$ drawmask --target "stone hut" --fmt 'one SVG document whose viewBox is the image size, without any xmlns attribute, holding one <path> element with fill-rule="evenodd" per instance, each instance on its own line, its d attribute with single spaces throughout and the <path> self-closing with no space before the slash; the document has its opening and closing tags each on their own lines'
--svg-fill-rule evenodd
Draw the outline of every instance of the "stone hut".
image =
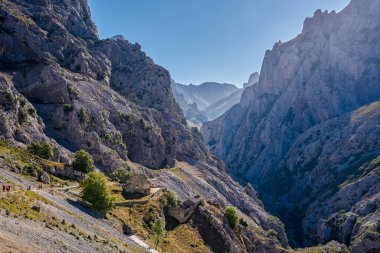
<svg viewBox="0 0 380 253">
<path fill-rule="evenodd" d="M 123 190 L 127 193 L 136 193 L 140 194 L 149 195 L 150 194 L 150 190 L 152 186 L 151 183 L 145 175 L 141 174 L 138 174 L 131 176 L 128 180 L 126 184 L 123 185 Z"/>
<path fill-rule="evenodd" d="M 200 197 L 196 197 L 194 198 L 188 199 L 179 206 L 177 207 L 172 207 L 168 209 L 168 214 L 174 218 L 179 222 L 181 223 L 185 223 L 190 217 L 194 212 L 197 207 L 202 203 L 202 199 Z"/>
</svg>

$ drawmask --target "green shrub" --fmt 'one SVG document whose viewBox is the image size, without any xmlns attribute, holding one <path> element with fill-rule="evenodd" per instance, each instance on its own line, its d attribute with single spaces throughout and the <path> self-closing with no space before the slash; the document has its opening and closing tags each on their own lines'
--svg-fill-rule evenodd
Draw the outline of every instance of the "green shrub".
<svg viewBox="0 0 380 253">
<path fill-rule="evenodd" d="M 8 102 L 12 102 L 14 98 L 11 92 L 6 92 L 4 96 L 5 98 Z"/>
<path fill-rule="evenodd" d="M 96 209 L 103 212 L 105 214 L 113 208 L 113 203 L 114 199 L 111 195 L 110 189 L 107 184 L 107 179 L 103 173 L 99 171 L 92 171 L 86 175 L 85 180 L 81 183 L 82 189 L 82 199 L 88 202 Z"/>
<path fill-rule="evenodd" d="M 20 106 L 23 107 L 26 105 L 26 101 L 24 99 L 20 99 L 19 102 L 20 102 Z"/>
<path fill-rule="evenodd" d="M 111 180 L 118 182 L 122 184 L 125 184 L 127 182 L 131 175 L 130 171 L 124 168 L 119 168 L 112 172 L 110 176 Z"/>
<path fill-rule="evenodd" d="M 28 145 L 27 149 L 30 153 L 40 157 L 44 159 L 51 160 L 54 154 L 52 146 L 47 141 L 43 141 L 39 143 L 38 143 L 34 141 L 32 143 Z"/>
<path fill-rule="evenodd" d="M 169 191 L 159 197 L 161 198 L 159 200 L 160 202 L 162 207 L 176 207 L 178 204 L 178 200 L 177 195 L 176 193 L 172 191 Z"/>
<path fill-rule="evenodd" d="M 64 104 L 63 107 L 65 113 L 68 114 L 74 110 L 74 107 L 70 104 Z"/>
<path fill-rule="evenodd" d="M 94 162 L 92 157 L 90 154 L 83 150 L 78 150 L 75 155 L 75 159 L 73 163 L 73 168 L 76 170 L 86 173 L 93 171 L 95 168 Z"/>
<path fill-rule="evenodd" d="M 236 209 L 232 206 L 228 206 L 225 211 L 224 214 L 228 221 L 230 226 L 234 229 L 238 223 L 239 222 L 239 218 L 237 214 Z"/>
<path fill-rule="evenodd" d="M 74 97 L 78 97 L 79 95 L 78 91 L 74 88 L 70 86 L 69 85 L 68 90 L 69 94 L 73 96 Z"/>
<path fill-rule="evenodd" d="M 85 109 L 84 108 L 80 108 L 79 114 L 79 118 L 81 123 L 82 124 L 84 125 L 88 123 L 89 119 L 88 115 Z"/>
<path fill-rule="evenodd" d="M 18 114 L 18 120 L 20 124 L 27 122 L 28 118 L 28 113 L 26 109 L 22 108 L 20 108 Z"/>
<path fill-rule="evenodd" d="M 268 236 L 275 237 L 279 236 L 278 235 L 278 234 L 275 230 L 271 229 L 270 228 L 267 232 Z"/>
<path fill-rule="evenodd" d="M 106 133 L 108 134 L 105 134 L 105 140 L 109 142 L 113 141 L 112 140 L 112 135 L 110 133 Z"/>
<path fill-rule="evenodd" d="M 167 201 L 167 205 L 170 207 L 174 207 L 177 206 L 178 198 L 177 199 L 177 195 L 176 193 L 172 191 L 168 191 L 166 197 Z"/>
<path fill-rule="evenodd" d="M 157 247 L 161 240 L 164 234 L 164 230 L 162 221 L 160 220 L 162 219 L 158 219 L 157 221 L 151 223 L 151 226 L 154 237 L 155 243 L 155 249 L 157 249 Z"/>
<path fill-rule="evenodd" d="M 36 111 L 34 108 L 28 108 L 27 110 L 28 114 L 32 116 L 35 115 Z"/>
</svg>

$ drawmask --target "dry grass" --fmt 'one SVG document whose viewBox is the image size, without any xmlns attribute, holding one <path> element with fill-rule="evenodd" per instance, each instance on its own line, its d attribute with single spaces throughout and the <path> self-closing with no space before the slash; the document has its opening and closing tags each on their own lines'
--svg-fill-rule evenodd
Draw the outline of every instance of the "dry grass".
<svg viewBox="0 0 380 253">
<path fill-rule="evenodd" d="M 352 115 L 350 119 L 350 123 L 353 123 L 360 119 L 364 117 L 372 119 L 370 118 L 374 117 L 374 115 L 378 114 L 380 107 L 380 102 L 376 102 L 369 104 L 360 108 L 357 112 Z"/>
<path fill-rule="evenodd" d="M 37 166 L 43 168 L 53 167 L 63 169 L 64 165 L 63 163 L 46 160 L 34 155 L 29 153 L 26 148 L 15 147 L 8 145 L 5 141 L 0 140 L 0 154 L 10 167 L 17 168 L 26 166 L 31 165 Z"/>
<path fill-rule="evenodd" d="M 142 238 L 151 245 L 154 245 L 154 238 L 148 225 L 144 221 L 161 217 L 162 213 L 162 206 L 159 198 L 154 198 L 145 205 L 136 205 L 128 207 L 115 207 L 112 213 L 113 217 L 133 227 L 136 231 L 136 235 Z M 199 252 L 206 253 L 212 252 L 204 243 L 198 231 L 189 224 L 181 224 L 171 230 L 166 232 L 164 237 L 159 244 L 157 250 L 160 252 L 193 253 Z M 114 185 L 110 187 L 113 191 L 117 191 L 119 188 Z"/>
<path fill-rule="evenodd" d="M 319 253 L 323 252 L 323 247 L 321 246 L 315 246 L 317 247 L 313 247 L 301 249 L 290 250 L 290 253 Z"/>
<path fill-rule="evenodd" d="M 16 192 L 11 192 L 4 194 L 0 195 L 0 209 L 5 209 L 8 215 L 12 214 L 16 216 L 20 216 L 32 220 L 37 220 L 42 218 L 41 214 L 32 209 L 32 207 L 37 201 L 48 202 L 44 198 L 34 192 L 30 191 L 14 191 Z"/>
<path fill-rule="evenodd" d="M 202 239 L 197 230 L 188 224 L 182 224 L 167 233 L 167 236 L 159 246 L 158 251 L 162 252 L 191 253 L 189 252 L 200 253 L 210 253 L 212 252 L 204 243 Z"/>
</svg>

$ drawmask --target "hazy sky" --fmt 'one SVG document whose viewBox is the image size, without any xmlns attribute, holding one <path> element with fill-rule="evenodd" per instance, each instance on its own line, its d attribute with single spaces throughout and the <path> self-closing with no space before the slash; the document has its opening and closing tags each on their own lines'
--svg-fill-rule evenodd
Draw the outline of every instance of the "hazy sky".
<svg viewBox="0 0 380 253">
<path fill-rule="evenodd" d="M 260 70 L 264 54 L 267 49 L 271 49 L 274 43 L 279 40 L 286 41 L 294 37 L 301 32 L 304 19 L 312 15 L 316 9 L 340 11 L 348 4 L 350 0 L 88 0 L 91 8 L 93 19 L 97 26 L 101 39 L 121 34 L 132 43 L 137 42 L 141 45 L 143 50 L 157 63 L 169 70 L 173 79 L 180 83 L 188 84 L 192 83 L 197 84 L 207 81 L 212 81 L 232 83 L 240 86 L 247 81 L 250 73 Z"/>
</svg>

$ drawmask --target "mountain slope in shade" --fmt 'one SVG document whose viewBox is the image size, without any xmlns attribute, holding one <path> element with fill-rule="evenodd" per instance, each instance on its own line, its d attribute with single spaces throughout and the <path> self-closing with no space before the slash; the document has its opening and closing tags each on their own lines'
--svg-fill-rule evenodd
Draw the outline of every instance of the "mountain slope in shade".
<svg viewBox="0 0 380 253">
<path fill-rule="evenodd" d="M 341 13 L 316 11 L 313 18 L 306 19 L 302 33 L 289 42 L 276 44 L 265 56 L 258 84 L 248 88 L 244 92 L 240 102 L 215 121 L 205 123 L 202 129 L 202 133 L 212 152 L 223 159 L 227 163 L 229 172 L 242 182 L 251 182 L 257 189 L 264 202 L 265 206 L 283 219 L 289 232 L 290 238 L 294 245 L 312 245 L 335 239 L 349 244 L 354 252 L 375 252 L 380 249 L 379 236 L 380 232 L 377 178 L 377 157 L 380 153 L 378 123 L 380 110 L 376 101 L 380 100 L 380 19 L 380 2 L 373 0 L 353 0 Z"/>
</svg>

